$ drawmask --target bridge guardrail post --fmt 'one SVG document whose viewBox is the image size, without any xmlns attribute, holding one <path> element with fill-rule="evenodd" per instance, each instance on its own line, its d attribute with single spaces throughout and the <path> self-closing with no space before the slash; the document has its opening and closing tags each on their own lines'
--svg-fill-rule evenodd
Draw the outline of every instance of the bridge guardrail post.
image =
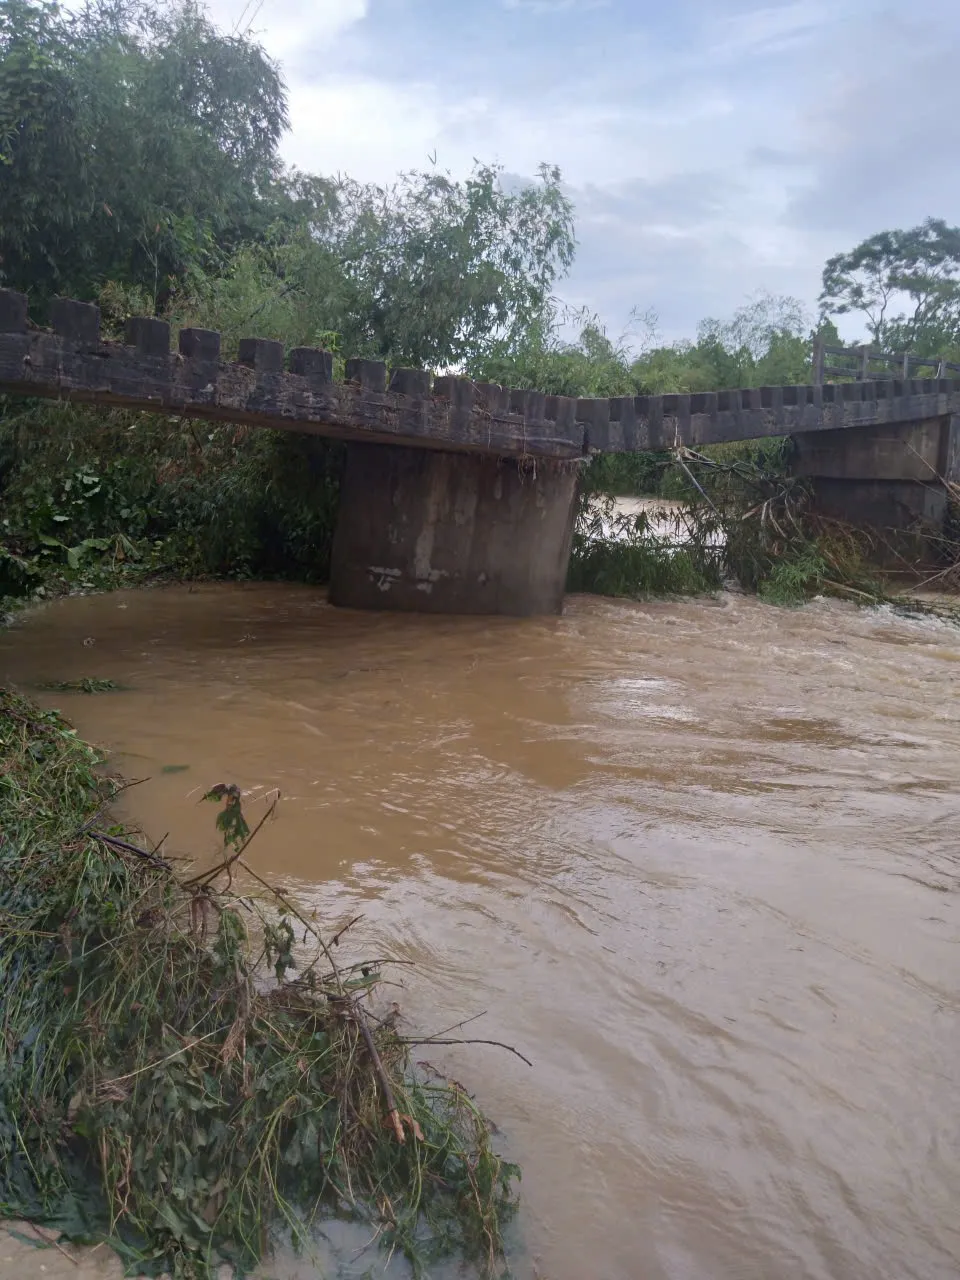
<svg viewBox="0 0 960 1280">
<path fill-rule="evenodd" d="M 812 380 L 814 385 L 822 385 L 824 381 L 825 360 L 826 356 L 824 340 L 821 336 L 814 337 L 812 357 Z"/>
</svg>

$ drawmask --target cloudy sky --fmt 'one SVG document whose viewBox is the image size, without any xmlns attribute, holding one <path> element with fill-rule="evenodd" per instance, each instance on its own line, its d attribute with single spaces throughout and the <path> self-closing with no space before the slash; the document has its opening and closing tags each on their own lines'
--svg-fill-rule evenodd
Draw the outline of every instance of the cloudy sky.
<svg viewBox="0 0 960 1280">
<path fill-rule="evenodd" d="M 814 309 L 823 259 L 878 230 L 915 224 L 929 215 L 960 221 L 960 0 L 772 0 L 299 0 L 209 0 L 211 15 L 223 26 L 250 26 L 282 65 L 290 94 L 292 128 L 282 147 L 287 159 L 306 169 L 383 181 L 399 170 L 436 164 L 460 176 L 475 158 L 502 163 L 510 175 L 532 175 L 540 161 L 559 164 L 577 211 L 578 252 L 575 267 L 559 291 L 566 302 L 598 312 L 612 337 L 624 332 L 632 309 L 656 311 L 664 338 L 693 336 L 701 316 L 727 316 L 757 290 L 796 295 Z"/>
</svg>

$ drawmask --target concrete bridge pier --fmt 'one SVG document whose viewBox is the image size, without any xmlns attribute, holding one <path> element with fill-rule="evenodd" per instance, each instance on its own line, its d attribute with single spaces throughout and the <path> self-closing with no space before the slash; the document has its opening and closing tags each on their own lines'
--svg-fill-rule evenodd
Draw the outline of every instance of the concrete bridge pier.
<svg viewBox="0 0 960 1280">
<path fill-rule="evenodd" d="M 945 482 L 960 483 L 960 414 L 950 414 L 925 420 L 816 431 L 795 435 L 794 474 L 811 479 L 815 506 L 823 514 L 858 527 L 883 531 L 894 548 L 903 547 L 910 535 L 942 535 L 949 505 Z M 923 550 L 924 543 L 918 539 L 912 551 Z"/>
<path fill-rule="evenodd" d="M 374 443 L 349 444 L 332 557 L 329 599 L 336 605 L 354 608 L 448 614 L 556 615 L 561 611 L 572 540 L 579 463 L 575 461 L 505 459 L 479 453 L 451 452 Z"/>
</svg>

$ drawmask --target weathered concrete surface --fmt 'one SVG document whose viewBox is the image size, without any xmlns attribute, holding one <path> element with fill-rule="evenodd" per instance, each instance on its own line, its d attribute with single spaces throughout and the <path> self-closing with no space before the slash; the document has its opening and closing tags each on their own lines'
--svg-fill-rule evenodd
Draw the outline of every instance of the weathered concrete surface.
<svg viewBox="0 0 960 1280">
<path fill-rule="evenodd" d="M 329 353 L 303 347 L 289 352 L 290 371 L 282 371 L 285 355 L 281 344 L 240 344 L 251 362 L 225 363 L 203 353 L 198 330 L 182 330 L 180 355 L 160 355 L 113 343 L 98 343 L 88 348 L 48 334 L 0 335 L 0 391 L 303 432 L 350 440 L 364 439 L 386 443 L 403 440 L 421 447 L 510 455 L 575 458 L 582 454 L 583 431 L 572 415 L 560 422 L 524 409 L 525 392 L 518 410 L 510 408 L 511 396 L 500 387 L 487 388 L 459 379 L 448 381 L 468 383 L 455 403 L 440 379 L 431 391 L 429 375 L 417 370 L 394 370 L 388 388 L 385 365 L 376 366 L 383 373 L 378 389 L 359 379 L 367 370 L 347 367 L 348 381 L 337 383 L 328 379 Z M 472 404 L 464 408 L 468 388 Z M 199 348 L 201 355 L 183 354 Z"/>
<path fill-rule="evenodd" d="M 945 430 L 944 465 L 944 479 L 951 484 L 960 486 L 960 413 L 954 413 L 948 418 Z"/>
<path fill-rule="evenodd" d="M 795 436 L 794 474 L 839 479 L 910 480 L 935 484 L 944 476 L 947 464 L 947 426 L 944 419 L 935 418 L 926 421 L 879 426 L 868 429 L 836 430 Z"/>
<path fill-rule="evenodd" d="M 813 480 L 814 508 L 823 515 L 863 529 L 898 535 L 910 532 L 935 536 L 942 533 L 947 512 L 947 494 L 942 486 L 888 479 L 841 479 L 821 477 Z M 902 550 L 902 540 L 898 538 L 895 545 Z"/>
<path fill-rule="evenodd" d="M 388 609 L 433 613 L 532 615 L 561 612 L 574 523 L 577 465 L 557 463 L 525 466 L 513 461 L 400 447 L 350 445 L 344 477 L 331 567 L 330 600 L 336 605 L 364 609 Z"/>
<path fill-rule="evenodd" d="M 895 553 L 906 548 L 898 535 L 910 533 L 921 536 L 907 554 L 925 550 L 924 535 L 936 537 L 943 530 L 948 504 L 945 482 L 957 475 L 960 458 L 960 417 L 947 415 L 909 423 L 796 435 L 793 474 L 811 479 L 815 508 L 824 515 L 860 527 L 894 535 L 889 548 Z"/>
</svg>

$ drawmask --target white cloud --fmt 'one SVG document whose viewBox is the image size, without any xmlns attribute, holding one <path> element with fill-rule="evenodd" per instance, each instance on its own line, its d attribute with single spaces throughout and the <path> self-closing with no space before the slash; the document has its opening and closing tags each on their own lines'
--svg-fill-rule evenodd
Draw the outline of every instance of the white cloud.
<svg viewBox="0 0 960 1280">
<path fill-rule="evenodd" d="M 429 154 L 437 148 L 444 128 L 445 108 L 435 88 L 428 83 L 401 86 L 365 77 L 329 77 L 310 83 L 291 84 L 289 107 L 293 127 L 281 147 L 287 160 L 305 170 L 322 173 L 345 173 L 362 181 L 386 182 L 400 170 L 426 167 Z"/>
<path fill-rule="evenodd" d="M 205 7 L 211 18 L 220 27 L 228 31 L 248 31 L 257 36 L 271 56 L 287 64 L 297 63 L 304 49 L 331 43 L 366 17 L 369 11 L 369 0 L 205 0 Z"/>
<path fill-rule="evenodd" d="M 691 167 L 716 160 L 716 132 L 735 110 L 726 94 L 692 92 L 642 108 L 602 99 L 585 99 L 562 88 L 553 94 L 526 96 L 482 90 L 454 98 L 429 79 L 389 81 L 366 74 L 331 74 L 309 81 L 293 80 L 290 85 L 291 130 L 281 147 L 286 158 L 301 167 L 318 171 L 343 170 L 362 180 L 385 181 L 398 170 L 425 165 L 429 155 L 436 155 L 439 166 L 462 176 L 476 159 L 501 163 L 513 173 L 532 175 L 542 162 L 558 163 L 571 186 L 616 186 L 639 172 L 651 177 L 670 177 L 683 159 Z"/>
<path fill-rule="evenodd" d="M 542 161 L 560 163 L 571 183 L 601 182 L 616 174 L 626 151 L 630 164 L 655 165 L 659 162 L 643 140 L 649 129 L 634 131 L 622 108 L 560 99 L 536 102 L 477 92 L 452 100 L 430 80 L 392 82 L 361 74 L 333 75 L 308 83 L 296 81 L 290 85 L 291 130 L 281 147 L 286 158 L 301 167 L 318 171 L 343 170 L 362 180 L 386 181 L 399 170 L 425 166 L 434 154 L 440 167 L 461 175 L 469 171 L 475 158 L 504 164 L 511 172 L 532 175 Z"/>
<path fill-rule="evenodd" d="M 728 314 L 756 289 L 797 294 L 813 305 L 824 258 L 882 227 L 919 221 L 927 212 L 950 218 L 960 195 L 948 158 L 960 143 L 960 84 L 950 71 L 960 53 L 960 11 L 955 0 L 930 0 L 923 16 L 915 19 L 905 0 L 769 0 L 675 0 L 668 11 L 656 0 L 459 0 L 436 28 L 436 0 L 266 0 L 252 21 L 269 52 L 281 60 L 290 92 L 291 129 L 281 148 L 301 168 L 386 183 L 400 170 L 436 164 L 462 176 L 476 159 L 501 162 L 511 175 L 531 175 L 542 160 L 559 164 L 577 207 L 580 254 L 564 296 L 597 311 L 618 332 L 633 306 L 657 308 L 668 335 L 691 334 L 704 314 Z M 220 23 L 237 23 L 244 0 L 212 0 L 211 13 Z M 564 21 L 523 24 L 514 18 L 553 14 Z"/>
<path fill-rule="evenodd" d="M 797 141 L 812 172 L 812 183 L 795 194 L 791 214 L 796 221 L 833 233 L 845 231 L 856 239 L 886 227 L 916 224 L 929 215 L 960 221 L 960 174 L 953 159 L 960 153 L 960 85 L 955 74 L 960 54 L 960 22 L 954 21 L 953 30 L 921 32 L 901 16 L 889 14 L 848 41 L 842 70 L 832 67 L 818 100 L 802 115 Z"/>
<path fill-rule="evenodd" d="M 835 4 L 828 10 L 823 5 L 802 1 L 797 3 L 759 8 L 737 14 L 717 16 L 705 42 L 707 55 L 712 58 L 727 60 L 749 56 L 760 56 L 783 52 L 815 38 L 829 19 L 836 19 L 842 10 L 843 5 Z"/>
</svg>

